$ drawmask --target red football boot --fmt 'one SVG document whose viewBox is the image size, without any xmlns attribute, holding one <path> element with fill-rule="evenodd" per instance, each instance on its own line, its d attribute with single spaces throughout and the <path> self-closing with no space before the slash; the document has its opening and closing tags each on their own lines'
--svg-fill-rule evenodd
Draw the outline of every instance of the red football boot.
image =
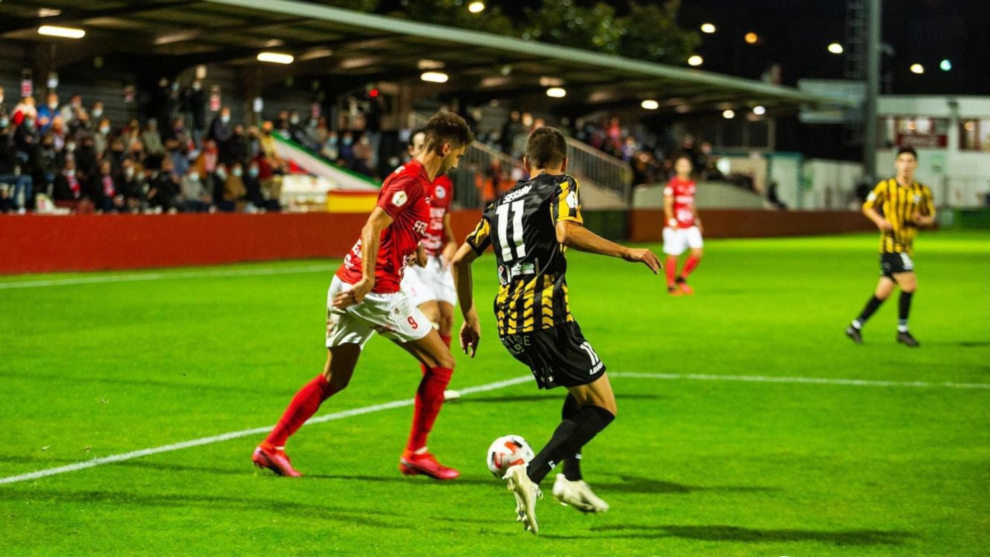
<svg viewBox="0 0 990 557">
<path fill-rule="evenodd" d="M 412 475 L 423 474 L 438 480 L 451 480 L 457 478 L 460 474 L 458 470 L 447 467 L 439 463 L 431 453 L 424 451 L 420 453 L 413 452 L 407 449 L 402 455 L 399 462 L 399 469 L 402 474 L 407 475 Z"/>
<path fill-rule="evenodd" d="M 262 444 L 257 447 L 252 456 L 252 461 L 258 468 L 268 468 L 278 475 L 282 476 L 299 477 L 302 475 L 292 467 L 290 459 L 283 449 L 273 447 Z"/>
</svg>

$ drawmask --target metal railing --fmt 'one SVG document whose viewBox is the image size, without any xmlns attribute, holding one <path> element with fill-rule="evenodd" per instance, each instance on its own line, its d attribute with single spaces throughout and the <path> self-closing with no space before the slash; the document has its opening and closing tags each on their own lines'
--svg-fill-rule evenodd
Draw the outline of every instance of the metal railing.
<svg viewBox="0 0 990 557">
<path fill-rule="evenodd" d="M 612 192 L 627 202 L 631 199 L 632 171 L 630 167 L 626 162 L 607 154 L 573 138 L 567 138 L 568 172 L 576 177 L 583 183 L 588 183 Z"/>
</svg>

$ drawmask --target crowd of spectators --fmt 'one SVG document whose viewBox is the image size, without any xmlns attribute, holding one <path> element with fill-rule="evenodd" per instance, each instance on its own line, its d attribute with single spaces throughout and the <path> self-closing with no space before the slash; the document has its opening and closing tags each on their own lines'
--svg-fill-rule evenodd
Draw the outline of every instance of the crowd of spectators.
<svg viewBox="0 0 990 557">
<path fill-rule="evenodd" d="M 87 107 L 80 95 L 73 94 L 64 104 L 56 91 L 47 92 L 40 107 L 31 96 L 10 107 L 0 88 L 0 211 L 26 212 L 48 202 L 80 212 L 131 213 L 243 211 L 249 212 L 278 210 L 281 179 L 289 167 L 278 155 L 272 134 L 281 133 L 288 137 L 298 133 L 289 113 L 283 111 L 276 120 L 253 126 L 232 122 L 230 110 L 223 106 L 208 123 L 205 117 L 193 117 L 193 127 L 177 109 L 156 112 L 167 121 L 161 126 L 157 117 L 149 117 L 142 126 L 137 119 L 118 125 L 108 119 L 99 100 Z"/>
</svg>

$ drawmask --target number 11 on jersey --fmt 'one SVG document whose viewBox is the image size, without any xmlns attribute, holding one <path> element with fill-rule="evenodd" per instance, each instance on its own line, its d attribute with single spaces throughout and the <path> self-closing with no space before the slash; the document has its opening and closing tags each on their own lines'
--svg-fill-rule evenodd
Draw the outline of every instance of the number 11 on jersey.
<svg viewBox="0 0 990 557">
<path fill-rule="evenodd" d="M 525 200 L 518 200 L 513 202 L 500 205 L 496 208 L 496 214 L 498 218 L 498 234 L 503 262 L 508 262 L 517 257 L 522 259 L 526 254 L 526 250 L 523 235 L 523 220 Z M 512 244 L 508 242 L 509 230 L 509 215 L 510 211 L 512 215 Z M 513 246 L 516 250 L 513 255 Z"/>
</svg>

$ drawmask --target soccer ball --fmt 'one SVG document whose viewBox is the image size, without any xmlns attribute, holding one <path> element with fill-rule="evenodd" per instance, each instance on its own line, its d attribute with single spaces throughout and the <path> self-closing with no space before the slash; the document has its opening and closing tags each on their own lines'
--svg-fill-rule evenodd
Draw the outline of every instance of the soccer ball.
<svg viewBox="0 0 990 557">
<path fill-rule="evenodd" d="M 507 435 L 498 438 L 488 447 L 486 463 L 492 474 L 501 479 L 510 466 L 527 463 L 534 457 L 534 452 L 527 442 L 519 435 Z"/>
</svg>

